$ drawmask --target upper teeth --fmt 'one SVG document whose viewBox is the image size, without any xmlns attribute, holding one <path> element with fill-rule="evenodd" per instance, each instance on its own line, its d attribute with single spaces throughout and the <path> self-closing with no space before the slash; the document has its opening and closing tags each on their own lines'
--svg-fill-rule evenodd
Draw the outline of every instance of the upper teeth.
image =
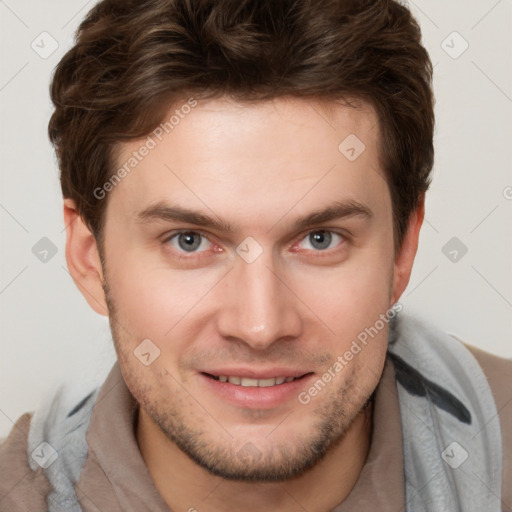
<svg viewBox="0 0 512 512">
<path fill-rule="evenodd" d="M 268 387 L 282 384 L 285 382 L 289 382 L 293 381 L 296 377 L 279 377 L 263 379 L 257 379 L 235 376 L 219 376 L 218 379 L 221 382 L 228 382 L 232 384 L 241 386 L 246 387 Z"/>
</svg>

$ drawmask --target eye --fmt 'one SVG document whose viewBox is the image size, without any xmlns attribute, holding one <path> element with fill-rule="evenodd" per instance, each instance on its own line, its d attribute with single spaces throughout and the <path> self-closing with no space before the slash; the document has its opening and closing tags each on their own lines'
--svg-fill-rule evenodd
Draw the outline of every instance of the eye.
<svg viewBox="0 0 512 512">
<path fill-rule="evenodd" d="M 302 242 L 305 241 L 309 243 L 310 247 L 305 247 L 307 250 L 312 249 L 318 251 L 323 251 L 327 249 L 331 246 L 332 242 L 338 240 L 338 245 L 344 241 L 344 237 L 337 233 L 331 231 L 325 230 L 318 230 L 309 232 Z"/>
<path fill-rule="evenodd" d="M 173 247 L 176 251 L 188 253 L 203 252 L 198 250 L 199 248 L 208 249 L 212 244 L 205 236 L 198 232 L 194 231 L 183 231 L 174 234 L 166 239 L 165 243 L 167 243 Z"/>
</svg>

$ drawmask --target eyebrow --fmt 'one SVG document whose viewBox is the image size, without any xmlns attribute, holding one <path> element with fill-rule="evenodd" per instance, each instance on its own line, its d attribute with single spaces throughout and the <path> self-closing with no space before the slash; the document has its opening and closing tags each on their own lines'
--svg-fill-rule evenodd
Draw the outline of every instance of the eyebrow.
<svg viewBox="0 0 512 512">
<path fill-rule="evenodd" d="M 228 222 L 215 215 L 215 217 L 209 215 L 203 212 L 189 209 L 181 206 L 168 204 L 164 201 L 160 201 L 148 207 L 136 215 L 137 220 L 142 223 L 150 222 L 155 220 L 168 221 L 176 221 L 213 229 L 222 232 L 233 233 L 237 230 Z M 314 225 L 348 217 L 360 217 L 367 220 L 371 219 L 374 215 L 371 209 L 367 206 L 357 201 L 351 200 L 346 201 L 337 201 L 322 209 L 313 211 L 305 216 L 298 218 L 291 227 L 295 230 L 299 231 Z"/>
</svg>

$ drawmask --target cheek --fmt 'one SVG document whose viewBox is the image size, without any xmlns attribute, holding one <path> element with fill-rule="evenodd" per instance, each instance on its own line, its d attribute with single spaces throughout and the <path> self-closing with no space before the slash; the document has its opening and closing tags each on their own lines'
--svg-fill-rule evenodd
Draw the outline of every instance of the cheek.
<svg viewBox="0 0 512 512">
<path fill-rule="evenodd" d="M 172 322 L 179 309 L 176 303 L 176 292 L 171 286 L 167 286 L 163 279 L 152 281 L 142 274 L 131 273 L 118 280 L 112 279 L 110 286 L 116 301 L 118 312 L 134 330 L 145 337 L 160 336 L 172 326 Z"/>
<path fill-rule="evenodd" d="M 337 268 L 326 271 L 304 271 L 300 276 L 298 271 L 294 281 L 297 295 L 302 298 L 310 310 L 320 319 L 339 337 L 347 338 L 357 335 L 360 330 L 374 324 L 381 313 L 385 313 L 389 308 L 389 302 L 392 280 L 392 257 L 384 251 L 379 252 L 383 257 L 375 257 L 369 253 L 358 258 L 354 258 Z"/>
<path fill-rule="evenodd" d="M 171 327 L 171 323 L 179 308 L 175 286 L 156 272 L 153 265 L 145 261 L 143 257 L 132 257 L 126 254 L 122 256 L 112 252 L 110 261 L 118 262 L 114 268 L 109 268 L 107 276 L 110 294 L 115 303 L 117 316 L 128 326 L 130 331 L 136 339 L 143 338 L 152 338 L 156 336 L 161 336 Z"/>
<path fill-rule="evenodd" d="M 132 335 L 129 342 L 128 337 L 123 331 L 119 333 L 125 343 L 135 345 L 145 338 L 151 339 L 164 351 L 171 341 L 174 351 L 181 340 L 186 341 L 185 337 L 177 334 L 188 328 L 189 335 L 193 335 L 193 329 L 200 329 L 201 319 L 197 319 L 198 314 L 203 311 L 211 292 L 214 295 L 214 287 L 222 275 L 215 271 L 177 271 L 164 266 L 162 262 L 150 261 L 147 256 L 134 254 L 133 256 L 125 255 L 116 260 L 122 262 L 113 270 L 108 272 L 109 291 L 115 304 L 118 317 Z M 195 319 L 193 326 L 190 330 L 190 319 Z M 116 258 L 112 254 L 112 261 Z"/>
</svg>

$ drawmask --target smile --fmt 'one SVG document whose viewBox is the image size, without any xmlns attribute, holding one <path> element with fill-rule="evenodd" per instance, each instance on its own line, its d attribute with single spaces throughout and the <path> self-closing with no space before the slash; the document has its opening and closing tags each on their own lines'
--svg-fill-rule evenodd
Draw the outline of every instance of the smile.
<svg viewBox="0 0 512 512">
<path fill-rule="evenodd" d="M 247 387 L 270 387 L 287 383 L 300 379 L 302 377 L 291 377 L 293 376 L 285 377 L 279 377 L 260 379 L 236 376 L 225 376 L 223 375 L 217 376 L 206 374 L 209 377 L 215 380 L 222 382 L 227 382 L 234 385 L 238 386 Z"/>
</svg>

